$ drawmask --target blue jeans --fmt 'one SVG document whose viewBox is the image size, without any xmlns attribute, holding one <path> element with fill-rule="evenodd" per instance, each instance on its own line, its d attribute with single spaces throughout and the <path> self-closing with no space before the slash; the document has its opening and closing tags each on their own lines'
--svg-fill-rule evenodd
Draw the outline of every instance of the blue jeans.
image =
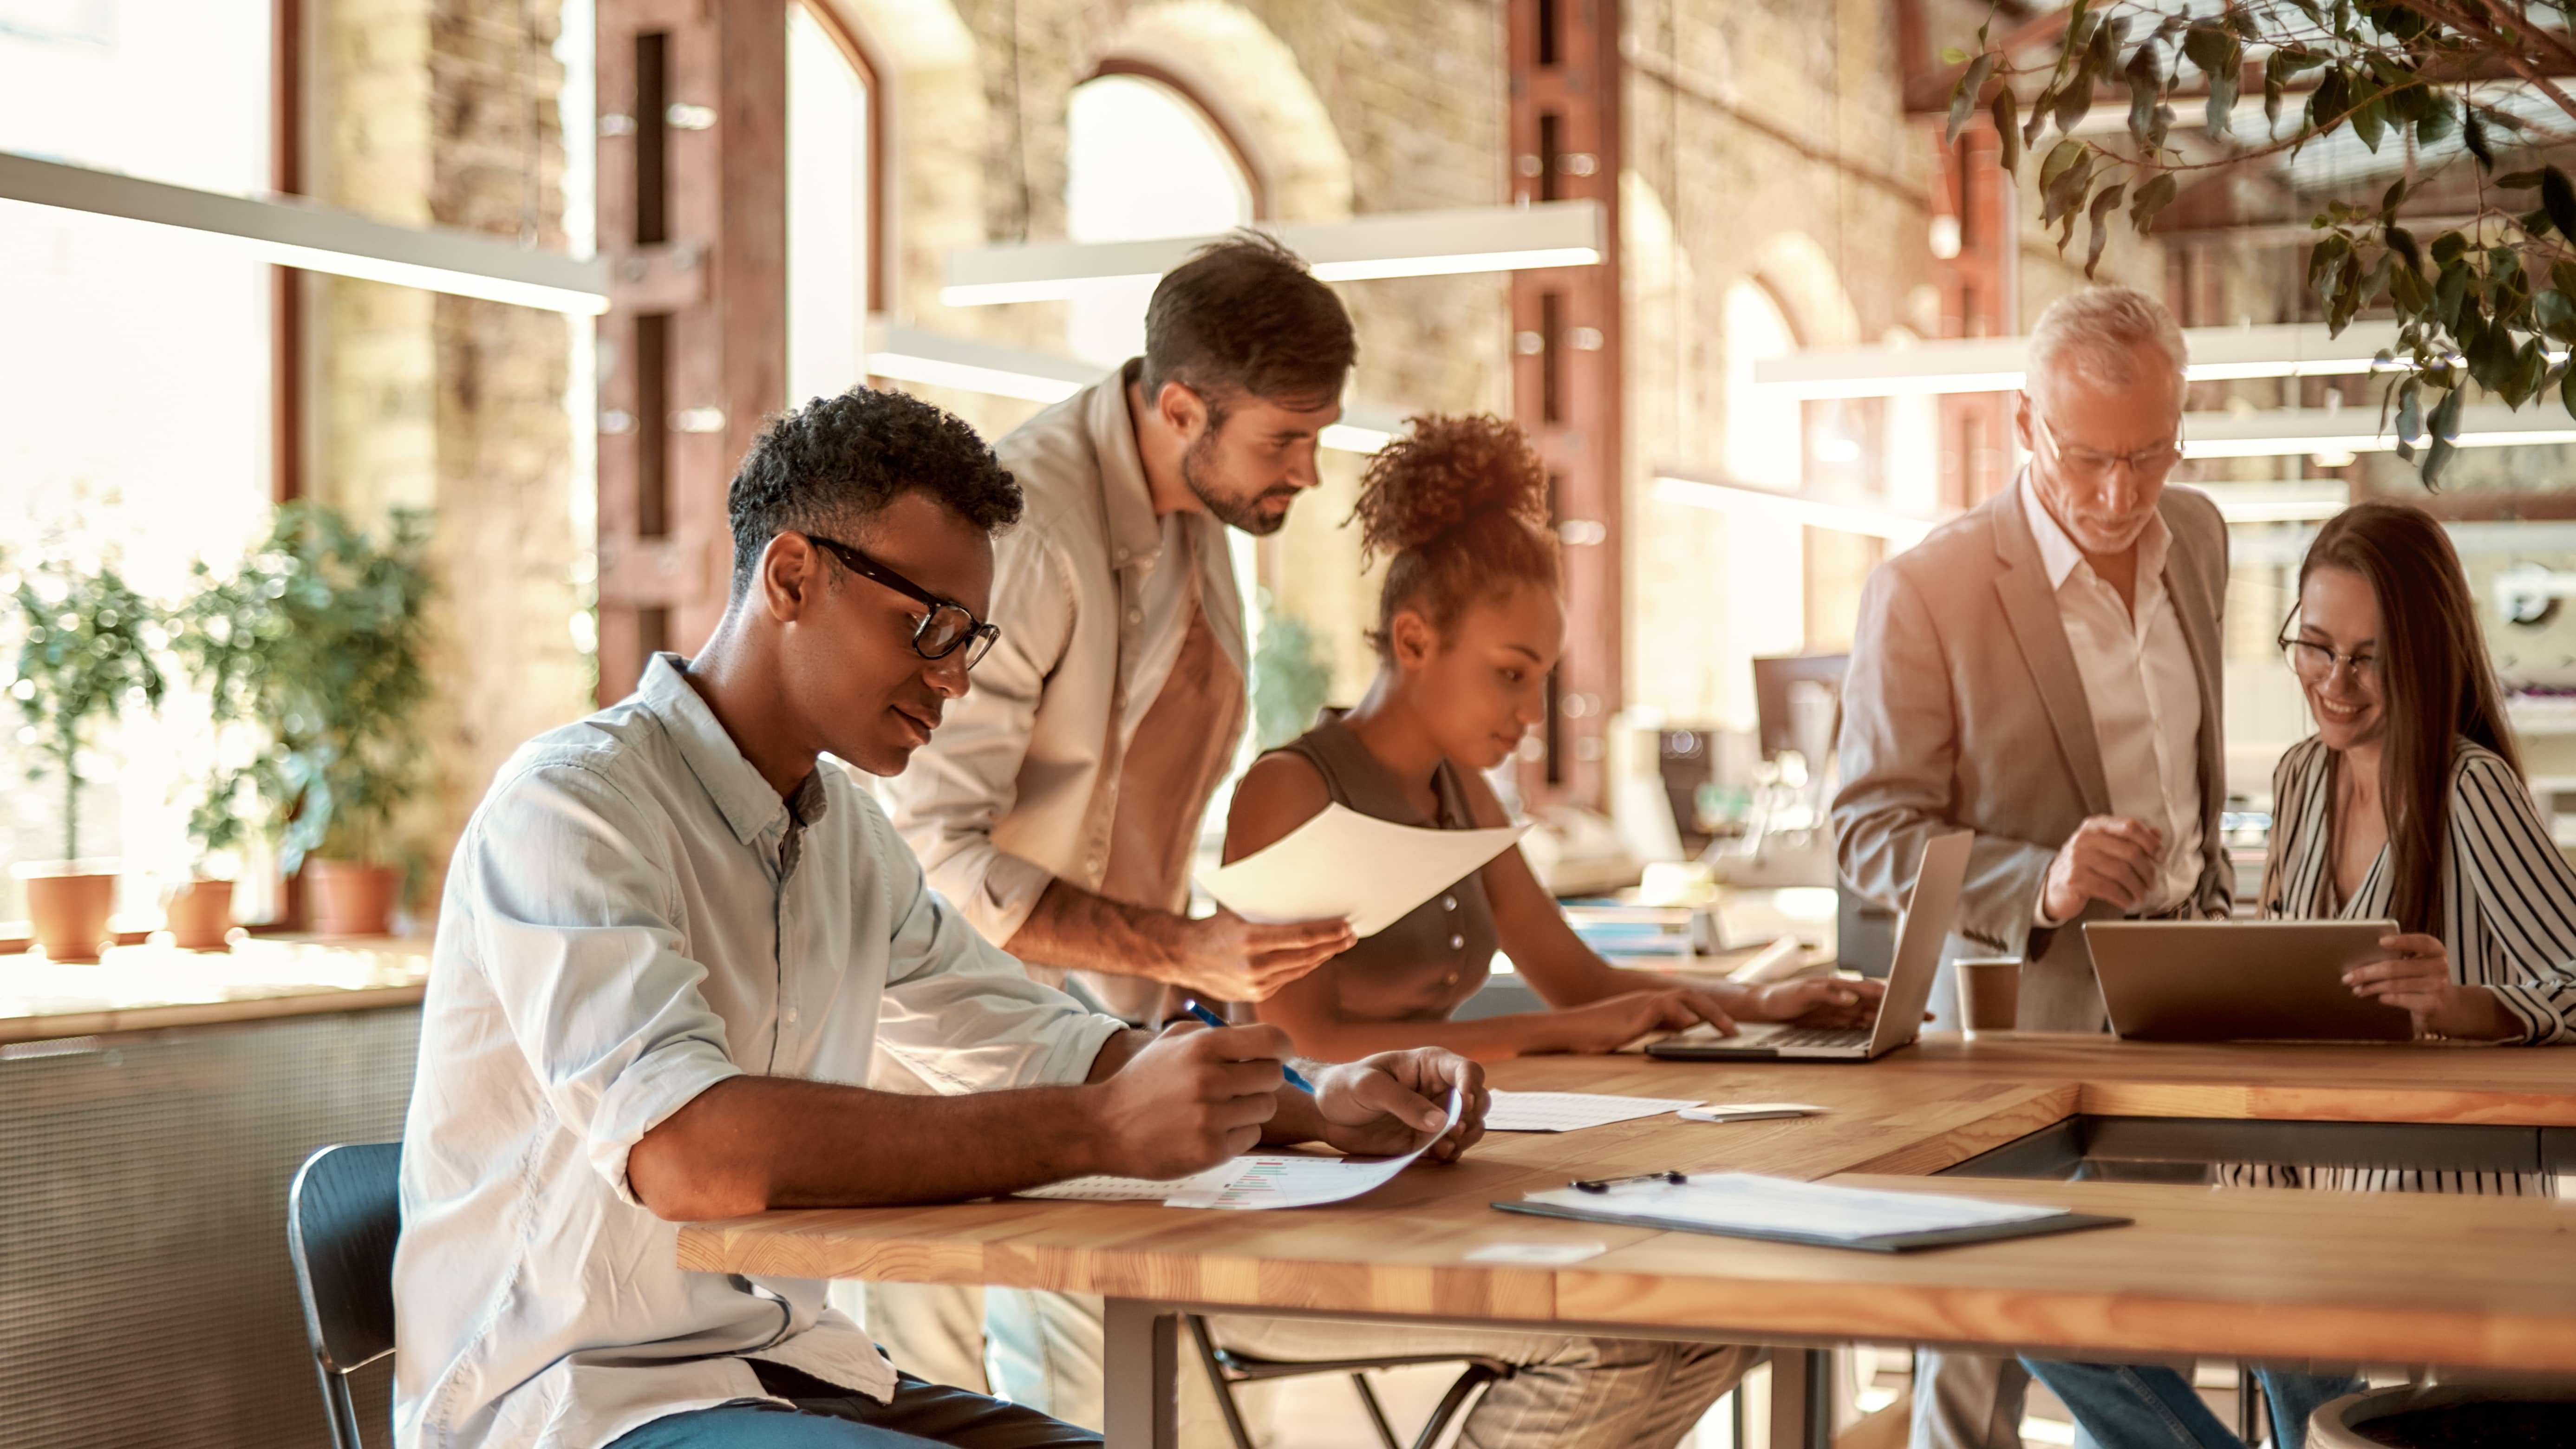
<svg viewBox="0 0 2576 1449">
<path fill-rule="evenodd" d="M 941 1444 L 966 1449 L 1100 1449 L 1101 1436 L 1018 1406 L 901 1374 L 891 1402 L 882 1403 L 781 1366 L 755 1360 L 751 1363 L 765 1391 L 793 1403 L 744 1402 L 665 1416 L 618 1437 L 608 1449 L 930 1449 Z"/>
<path fill-rule="evenodd" d="M 2027 1368 L 2067 1405 L 2077 1424 L 2107 1449 L 2245 1449 L 2242 1440 L 2213 1415 L 2181 1371 L 2158 1365 L 2125 1365 L 2025 1359 Z M 2308 1419 L 2317 1406 L 2365 1387 L 2365 1381 L 2355 1377 L 2310 1375 L 2256 1367 L 2271 1414 L 2274 1444 L 2280 1449 L 2303 1449 Z"/>
</svg>

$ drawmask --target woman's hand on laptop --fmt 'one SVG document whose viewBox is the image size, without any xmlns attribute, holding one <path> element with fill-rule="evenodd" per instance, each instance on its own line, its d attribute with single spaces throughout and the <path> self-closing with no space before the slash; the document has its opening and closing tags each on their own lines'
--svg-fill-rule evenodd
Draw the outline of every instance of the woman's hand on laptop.
<svg viewBox="0 0 2576 1449">
<path fill-rule="evenodd" d="M 1863 1027 L 1873 1023 L 1885 986 L 1877 980 L 1822 977 L 1775 983 L 1754 989 L 1739 1014 L 1747 1019 L 1790 1023 L 1810 1027 Z"/>
<path fill-rule="evenodd" d="M 1588 1003 L 1551 1012 L 1544 1017 L 1544 1038 L 1530 1047 L 1533 1052 L 1611 1053 L 1647 1035 L 1684 1031 L 1706 1022 L 1722 1037 L 1736 1034 L 1735 1022 L 1719 998 L 1703 988 L 1675 985 L 1652 987 L 1600 998 Z"/>
<path fill-rule="evenodd" d="M 2496 1040 L 2516 1035 L 2517 1025 L 2492 992 L 2482 987 L 2461 985 L 2453 979 L 2444 942 L 2432 935 L 2407 933 L 2382 937 L 2379 944 L 2392 955 L 2349 968 L 2342 977 L 2356 995 L 2408 1010 L 2418 1035 L 2471 1040 Z"/>
</svg>

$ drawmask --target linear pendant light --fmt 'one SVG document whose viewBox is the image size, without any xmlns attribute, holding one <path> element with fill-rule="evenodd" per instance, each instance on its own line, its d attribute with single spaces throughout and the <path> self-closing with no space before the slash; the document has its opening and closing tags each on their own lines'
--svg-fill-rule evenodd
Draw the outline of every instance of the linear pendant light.
<svg viewBox="0 0 2576 1449">
<path fill-rule="evenodd" d="M 1055 403 L 1103 379 L 1108 368 L 1058 355 L 943 335 L 877 317 L 869 319 L 865 365 L 870 376 L 1044 403 Z M 1322 447 L 1366 455 L 1379 451 L 1405 426 L 1394 410 L 1357 405 L 1345 407 L 1341 421 L 1324 429 L 1319 439 Z"/>
<path fill-rule="evenodd" d="M 2015 336 L 1794 353 L 1754 363 L 1755 386 L 1784 399 L 1866 398 L 2017 390 L 2024 384 L 2027 338 Z M 2334 337 L 2323 323 L 2184 329 L 2188 378 L 2193 381 L 2365 373 L 2375 370 L 2374 354 L 2397 345 L 2394 323 L 2355 323 Z"/>
<path fill-rule="evenodd" d="M 490 235 L 454 229 L 397 226 L 295 200 L 272 200 L 222 194 L 0 151 L 0 198 L 170 228 L 232 247 L 272 264 L 577 315 L 600 315 L 609 307 L 607 262 L 530 249 Z"/>
<path fill-rule="evenodd" d="M 1589 199 L 1511 206 L 1372 215 L 1334 224 L 1256 226 L 1305 259 L 1318 279 L 1340 281 L 1599 264 L 1606 248 L 1606 217 L 1599 203 Z M 1209 235 L 1120 242 L 1038 242 L 950 251 L 941 301 L 953 307 L 1072 298 L 1112 287 L 1153 281 L 1220 236 Z"/>
<path fill-rule="evenodd" d="M 2383 424 L 2377 407 L 2357 406 L 2338 409 L 2283 409 L 2235 415 L 2213 411 L 2185 414 L 2183 450 L 2186 459 L 2352 453 L 2393 450 L 2397 441 L 2394 415 Z M 2492 403 L 2463 407 L 2455 447 L 2466 448 L 2576 443 L 2576 423 L 2551 398 L 2523 411 Z M 2411 440 L 2421 447 L 2430 440 L 2421 435 Z"/>
</svg>

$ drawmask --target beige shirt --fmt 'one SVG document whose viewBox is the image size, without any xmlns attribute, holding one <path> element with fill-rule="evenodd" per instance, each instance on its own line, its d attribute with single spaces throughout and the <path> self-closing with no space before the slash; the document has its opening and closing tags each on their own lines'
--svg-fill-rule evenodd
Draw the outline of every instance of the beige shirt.
<svg viewBox="0 0 2576 1449">
<path fill-rule="evenodd" d="M 1200 618 L 1233 685 L 1210 694 L 1206 714 L 1191 725 L 1221 762 L 1230 759 L 1245 723 L 1246 639 L 1224 524 L 1192 510 L 1156 516 L 1124 390 L 1128 367 L 1037 415 L 995 446 L 1027 494 L 1026 516 L 997 539 L 992 619 L 1003 632 L 940 729 L 903 774 L 879 786 L 890 815 L 938 889 L 990 942 L 1008 943 L 1053 878 L 1099 893 L 1108 880 L 1131 752 Z M 1168 817 L 1174 840 L 1194 840 L 1214 778 L 1195 788 L 1156 787 L 1155 814 Z M 1177 906 L 1186 899 L 1186 848 L 1156 900 L 1130 903 Z M 1054 981 L 1046 962 L 1032 962 L 1033 974 Z M 1122 898 L 1138 893 L 1122 870 Z"/>
<path fill-rule="evenodd" d="M 2197 671 L 2163 575 L 2173 535 L 2160 515 L 2152 515 L 2136 546 L 2134 611 L 2094 569 L 2026 481 L 2020 490 L 2027 520 L 2058 604 L 2060 618 L 2086 696 L 2114 813 L 2153 824 L 2164 837 L 2157 879 L 2139 914 L 2156 915 L 2193 901 L 2203 868 L 2203 783 L 2199 777 L 2202 712 Z"/>
</svg>

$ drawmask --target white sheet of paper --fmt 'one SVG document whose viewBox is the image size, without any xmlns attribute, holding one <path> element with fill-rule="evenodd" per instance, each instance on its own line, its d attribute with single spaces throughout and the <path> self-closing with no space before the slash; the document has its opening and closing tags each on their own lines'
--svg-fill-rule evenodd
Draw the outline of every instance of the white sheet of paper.
<svg viewBox="0 0 2576 1449">
<path fill-rule="evenodd" d="M 1556 1243 L 1501 1242 L 1483 1245 L 1465 1254 L 1466 1261 L 1531 1266 L 1562 1266 L 1586 1260 L 1606 1251 L 1606 1245 L 1598 1242 Z"/>
<path fill-rule="evenodd" d="M 1380 932 L 1511 847 L 1528 827 L 1444 831 L 1396 825 L 1334 804 L 1269 847 L 1199 877 L 1211 897 L 1249 921 L 1271 923 L 1344 918 L 1363 939 Z"/>
<path fill-rule="evenodd" d="M 1610 1095 L 1560 1092 L 1522 1092 L 1493 1090 L 1484 1125 L 1488 1131 L 1555 1132 L 1581 1129 L 1665 1114 L 1700 1105 L 1696 1099 L 1652 1099 Z"/>
<path fill-rule="evenodd" d="M 1354 1198 L 1392 1179 L 1458 1122 L 1463 1110 L 1463 1096 L 1453 1089 L 1443 1130 L 1410 1153 L 1380 1160 L 1277 1155 L 1243 1155 L 1184 1178 L 1162 1181 L 1105 1175 L 1076 1178 L 1020 1192 L 1017 1197 L 1091 1201 L 1157 1201 L 1168 1207 L 1237 1210 L 1275 1209 L 1322 1205 Z"/>
<path fill-rule="evenodd" d="M 1805 1235 L 1858 1239 L 2029 1221 L 2064 1215 L 2068 1209 L 1937 1195 L 1854 1188 L 1741 1173 L 1694 1175 L 1682 1184 L 1659 1182 L 1621 1184 L 1602 1194 L 1567 1188 L 1527 1194 L 1526 1201 L 1620 1216 L 1681 1221 L 1749 1232 L 1791 1232 Z"/>
<path fill-rule="evenodd" d="M 1822 1115 L 1827 1109 L 1809 1104 L 1787 1103 L 1708 1103 L 1681 1109 L 1675 1114 L 1685 1120 L 1719 1123 L 1755 1121 Z"/>
</svg>

